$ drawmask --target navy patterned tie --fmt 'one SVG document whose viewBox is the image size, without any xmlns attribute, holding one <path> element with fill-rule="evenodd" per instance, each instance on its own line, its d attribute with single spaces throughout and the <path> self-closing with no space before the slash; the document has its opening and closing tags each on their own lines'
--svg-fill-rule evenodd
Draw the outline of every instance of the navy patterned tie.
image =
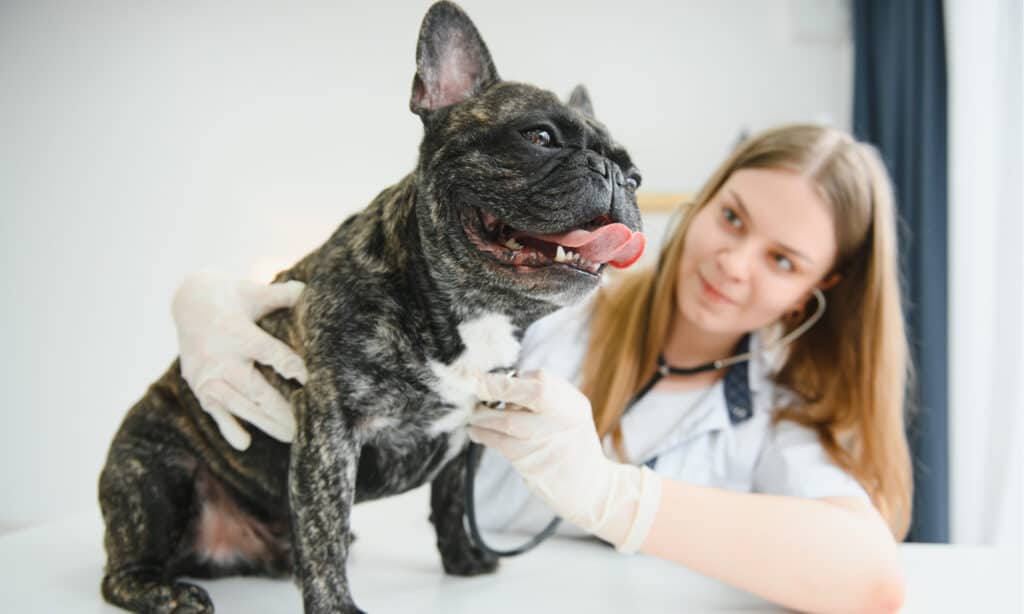
<svg viewBox="0 0 1024 614">
<path fill-rule="evenodd" d="M 752 397 L 749 379 L 748 361 L 743 361 L 731 366 L 728 370 L 724 379 L 723 387 L 726 404 L 729 414 L 730 422 L 735 425 L 749 419 L 752 415 Z M 740 343 L 736 353 L 741 354 L 749 351 L 750 343 L 749 333 Z"/>
</svg>

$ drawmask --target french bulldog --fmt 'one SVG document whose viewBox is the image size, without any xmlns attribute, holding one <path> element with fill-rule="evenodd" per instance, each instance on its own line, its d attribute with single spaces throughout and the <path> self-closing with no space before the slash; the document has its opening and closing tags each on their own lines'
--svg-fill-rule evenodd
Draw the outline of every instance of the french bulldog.
<svg viewBox="0 0 1024 614">
<path fill-rule="evenodd" d="M 342 224 L 324 244 L 274 279 L 299 280 L 307 285 L 294 308 L 274 311 L 258 324 L 293 347 L 306 361 L 309 377 L 304 387 L 261 365 L 258 371 L 292 401 L 298 429 L 290 446 L 251 428 L 251 445 L 244 453 L 228 446 L 181 376 L 177 360 L 128 412 L 112 441 L 98 485 L 108 559 L 100 589 L 106 601 L 136 612 L 213 612 L 211 600 L 201 587 L 178 580 L 183 576 L 206 578 L 235 574 L 294 575 L 308 613 L 358 613 L 346 579 L 352 504 L 401 493 L 431 481 L 430 514 L 444 571 L 460 576 L 492 572 L 498 563 L 472 544 L 463 526 L 467 438 L 464 423 L 475 404 L 474 375 L 515 365 L 523 331 L 532 322 L 595 291 L 606 266 L 626 267 L 638 258 L 644 243 L 635 193 L 641 179 L 628 154 L 595 118 L 586 91 L 577 87 L 567 104 L 538 87 L 500 80 L 485 44 L 464 11 L 450 2 L 437 2 L 426 13 L 419 35 L 410 106 L 425 128 L 416 169 Z"/>
</svg>

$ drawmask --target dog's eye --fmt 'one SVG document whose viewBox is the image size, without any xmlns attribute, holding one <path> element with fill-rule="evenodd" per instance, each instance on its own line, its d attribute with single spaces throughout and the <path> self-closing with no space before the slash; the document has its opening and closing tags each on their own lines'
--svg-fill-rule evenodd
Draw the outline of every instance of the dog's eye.
<svg viewBox="0 0 1024 614">
<path fill-rule="evenodd" d="M 547 129 L 539 128 L 523 131 L 523 136 L 533 144 L 543 147 L 554 147 L 554 140 L 551 134 Z"/>
<path fill-rule="evenodd" d="M 640 175 L 636 173 L 631 173 L 626 179 L 626 186 L 630 189 L 635 190 L 640 186 L 642 179 Z"/>
</svg>

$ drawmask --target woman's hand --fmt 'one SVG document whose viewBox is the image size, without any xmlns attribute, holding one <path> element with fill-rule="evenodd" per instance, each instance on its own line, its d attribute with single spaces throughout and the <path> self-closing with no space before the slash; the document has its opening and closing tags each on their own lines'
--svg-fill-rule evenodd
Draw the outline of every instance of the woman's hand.
<svg viewBox="0 0 1024 614">
<path fill-rule="evenodd" d="M 209 271 L 194 274 L 186 278 L 176 292 L 172 304 L 172 311 L 178 335 L 182 375 L 203 407 L 215 421 L 223 437 L 236 449 L 246 450 L 252 441 L 249 433 L 236 421 L 235 416 L 243 419 L 280 441 L 290 442 L 295 432 L 295 418 L 289 402 L 261 376 L 253 362 L 268 365 L 283 376 L 305 384 L 307 374 L 303 361 L 291 348 L 256 325 L 256 320 L 273 311 L 294 306 L 305 285 L 297 281 L 269 285 L 234 279 Z"/>
<path fill-rule="evenodd" d="M 505 401 L 505 409 L 492 409 L 480 404 L 470 418 L 469 436 L 472 440 L 487 445 L 505 456 L 522 476 L 530 489 L 565 519 L 615 545 L 620 551 L 633 552 L 639 547 L 651 526 L 660 496 L 660 480 L 650 469 L 616 463 L 605 457 L 594 424 L 589 400 L 567 380 L 542 370 L 515 377 L 487 373 L 481 377 L 478 396 L 482 401 Z"/>
</svg>

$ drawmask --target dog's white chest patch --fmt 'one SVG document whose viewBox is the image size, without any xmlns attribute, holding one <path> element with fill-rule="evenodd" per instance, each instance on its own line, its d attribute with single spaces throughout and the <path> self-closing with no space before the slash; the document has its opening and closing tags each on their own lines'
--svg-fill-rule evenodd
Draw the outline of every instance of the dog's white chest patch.
<svg viewBox="0 0 1024 614">
<path fill-rule="evenodd" d="M 429 433 L 434 435 L 446 432 L 451 432 L 464 426 L 476 402 L 476 392 L 478 376 L 497 368 L 510 368 L 515 366 L 521 346 L 514 334 L 515 328 L 508 316 L 491 312 L 462 324 L 457 328 L 465 349 L 453 363 L 446 365 L 436 361 L 430 362 L 430 367 L 436 377 L 435 391 L 446 401 L 456 408 L 429 426 Z"/>
</svg>

